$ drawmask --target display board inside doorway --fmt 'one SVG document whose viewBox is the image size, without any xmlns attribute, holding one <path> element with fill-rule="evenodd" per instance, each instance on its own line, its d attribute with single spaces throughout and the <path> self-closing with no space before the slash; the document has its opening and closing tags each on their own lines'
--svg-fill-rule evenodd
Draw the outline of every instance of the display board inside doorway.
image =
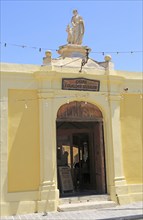
<svg viewBox="0 0 143 220">
<path fill-rule="evenodd" d="M 72 179 L 70 167 L 66 166 L 62 166 L 57 169 L 59 169 L 59 173 L 61 188 L 63 194 L 66 193 L 70 193 L 74 192 L 73 182 Z"/>
</svg>

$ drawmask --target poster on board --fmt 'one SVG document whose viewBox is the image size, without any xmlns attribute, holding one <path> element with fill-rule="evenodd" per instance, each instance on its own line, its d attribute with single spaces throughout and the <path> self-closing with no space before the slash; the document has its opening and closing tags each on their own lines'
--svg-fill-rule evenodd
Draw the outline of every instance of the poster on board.
<svg viewBox="0 0 143 220">
<path fill-rule="evenodd" d="M 62 166 L 60 167 L 59 168 L 59 174 L 61 186 L 61 189 L 62 193 L 69 193 L 74 192 L 73 182 L 72 180 L 71 171 L 70 167 L 66 166 Z"/>
</svg>

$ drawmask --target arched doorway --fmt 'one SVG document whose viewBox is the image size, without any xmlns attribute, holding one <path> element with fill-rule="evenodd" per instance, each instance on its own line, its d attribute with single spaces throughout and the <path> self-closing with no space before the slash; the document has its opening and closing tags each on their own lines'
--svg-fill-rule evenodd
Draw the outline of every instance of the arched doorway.
<svg viewBox="0 0 143 220">
<path fill-rule="evenodd" d="M 68 193 L 84 192 L 102 194 L 106 193 L 106 183 L 105 154 L 104 145 L 103 122 L 103 118 L 102 113 L 98 107 L 90 103 L 81 101 L 74 101 L 60 107 L 57 114 L 57 120 L 56 124 L 57 134 L 57 153 L 58 185 L 61 195 Z M 71 174 L 71 180 L 60 175 L 61 169 L 68 170 Z M 69 189 L 68 186 L 63 190 L 62 188 L 63 180 L 68 185 L 69 183 Z M 68 177 L 68 173 L 64 176 Z M 70 185 L 72 180 L 72 186 Z"/>
</svg>

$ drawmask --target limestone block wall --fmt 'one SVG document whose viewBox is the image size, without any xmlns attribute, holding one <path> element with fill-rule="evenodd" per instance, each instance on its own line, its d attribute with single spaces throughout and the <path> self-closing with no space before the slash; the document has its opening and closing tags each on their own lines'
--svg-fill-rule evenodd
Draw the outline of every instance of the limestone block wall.
<svg viewBox="0 0 143 220">
<path fill-rule="evenodd" d="M 143 182 L 142 171 L 142 120 L 142 73 L 129 73 L 122 71 L 107 71 L 95 69 L 79 73 L 79 70 L 66 67 L 62 69 L 58 67 L 53 70 L 46 67 L 23 65 L 6 64 L 2 66 L 2 75 L 3 85 L 1 89 L 1 138 L 1 175 L 1 211 L 2 215 L 7 215 L 39 211 L 53 211 L 57 209 L 59 195 L 57 187 L 56 170 L 56 115 L 60 107 L 68 101 L 83 101 L 90 102 L 98 106 L 101 110 L 103 114 L 104 124 L 106 169 L 107 181 L 107 190 L 110 195 L 112 200 L 119 201 L 121 204 L 133 201 L 140 201 L 142 198 L 142 186 Z M 62 90 L 61 84 L 63 78 L 73 78 L 81 76 L 85 78 L 100 80 L 100 91 L 96 92 L 82 91 L 74 91 Z"/>
<path fill-rule="evenodd" d="M 142 138 L 143 130 L 143 102 L 142 95 L 140 94 L 126 94 L 122 100 L 121 103 L 121 128 L 122 138 L 123 160 L 125 177 L 128 185 L 128 193 L 130 194 L 131 200 L 131 201 L 135 201 L 142 200 L 143 196 L 142 188 L 143 180 L 143 136 Z"/>
<path fill-rule="evenodd" d="M 9 89 L 8 94 L 8 192 L 14 192 L 35 191 L 39 189 L 40 181 L 40 147 L 39 126 L 39 109 L 37 95 L 37 90 L 21 90 Z"/>
</svg>

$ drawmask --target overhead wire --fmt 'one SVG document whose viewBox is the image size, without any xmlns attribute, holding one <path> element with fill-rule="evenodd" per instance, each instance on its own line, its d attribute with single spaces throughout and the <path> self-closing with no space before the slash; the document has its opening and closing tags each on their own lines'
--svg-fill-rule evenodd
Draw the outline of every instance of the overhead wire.
<svg viewBox="0 0 143 220">
<path fill-rule="evenodd" d="M 10 46 L 18 47 L 23 48 L 28 48 L 38 50 L 40 52 L 42 52 L 42 50 L 46 51 L 47 50 L 53 51 L 57 51 L 57 49 L 47 48 L 40 47 L 34 46 L 30 46 L 23 44 L 24 45 L 10 43 L 4 42 L 0 42 L 1 45 L 5 47 Z M 116 55 L 121 54 L 128 54 L 139 53 L 143 53 L 143 50 L 132 50 L 128 51 L 92 51 L 89 53 L 100 54 L 104 55 L 108 53 L 111 54 L 118 54 Z"/>
</svg>

